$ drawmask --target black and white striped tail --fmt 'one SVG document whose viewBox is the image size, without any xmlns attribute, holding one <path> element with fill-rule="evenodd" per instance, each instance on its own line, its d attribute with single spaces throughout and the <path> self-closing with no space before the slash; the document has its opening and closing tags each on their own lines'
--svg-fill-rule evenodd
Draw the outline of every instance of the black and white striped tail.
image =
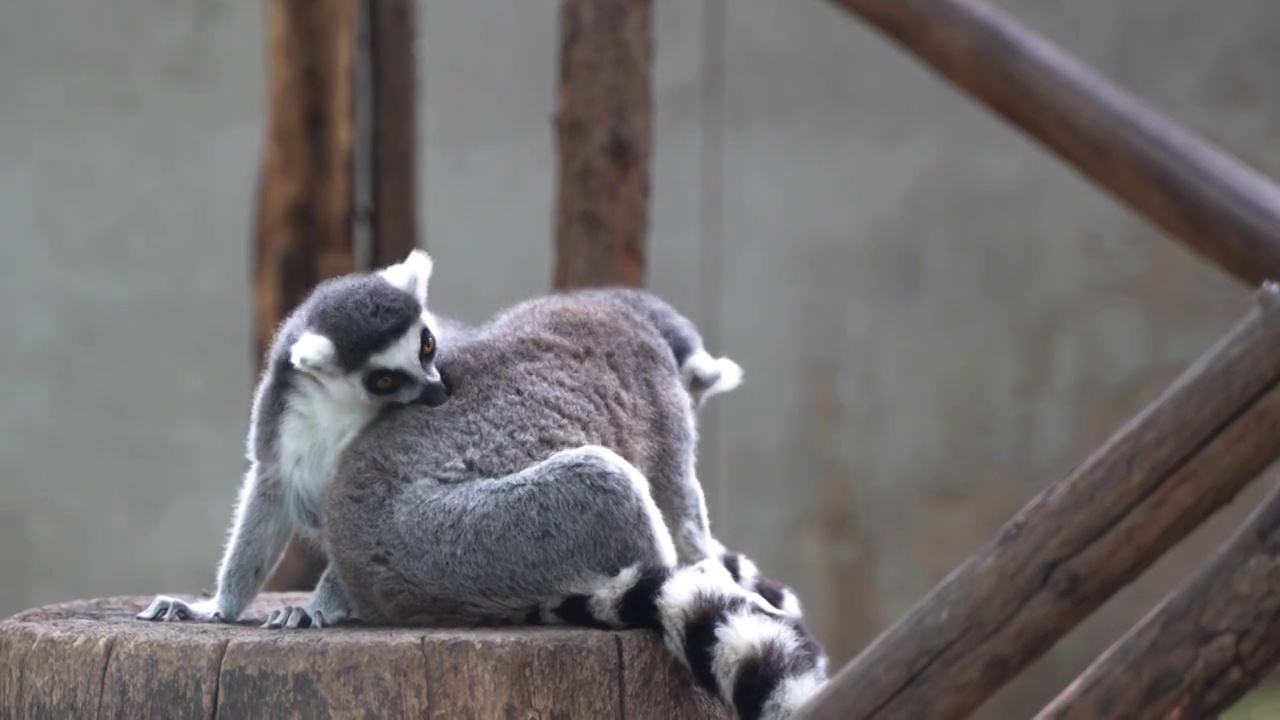
<svg viewBox="0 0 1280 720">
<path fill-rule="evenodd" d="M 681 568 L 635 566 L 543 607 L 538 616 L 542 622 L 608 629 L 647 629 L 660 633 L 667 648 L 691 671 L 696 682 L 732 706 L 741 720 L 785 720 L 821 688 L 827 678 L 827 659 L 820 645 L 811 637 L 798 616 L 789 615 L 737 583 L 718 557 Z"/>
</svg>

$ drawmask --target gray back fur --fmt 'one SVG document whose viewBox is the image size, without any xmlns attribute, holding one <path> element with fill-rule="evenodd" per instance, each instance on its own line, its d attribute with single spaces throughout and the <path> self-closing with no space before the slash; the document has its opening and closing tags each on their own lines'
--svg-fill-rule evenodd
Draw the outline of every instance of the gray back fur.
<svg viewBox="0 0 1280 720">
<path fill-rule="evenodd" d="M 585 302 L 599 302 L 616 301 L 631 308 L 653 326 L 667 343 L 674 357 L 677 368 L 683 366 L 690 356 L 703 348 L 703 342 L 699 331 L 694 323 L 658 296 L 648 291 L 622 287 L 586 288 L 567 291 L 566 295 L 575 296 Z"/>
</svg>

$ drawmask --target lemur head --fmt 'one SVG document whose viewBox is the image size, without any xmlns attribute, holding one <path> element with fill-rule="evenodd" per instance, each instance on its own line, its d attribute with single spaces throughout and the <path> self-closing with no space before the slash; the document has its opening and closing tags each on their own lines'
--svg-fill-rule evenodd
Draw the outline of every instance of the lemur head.
<svg viewBox="0 0 1280 720">
<path fill-rule="evenodd" d="M 433 406 L 443 403 L 449 393 L 435 365 L 436 343 L 431 317 L 426 308 L 427 290 L 433 264 L 429 255 L 416 249 L 403 262 L 369 274 L 355 274 L 328 280 L 318 285 L 303 307 L 301 331 L 288 348 L 288 357 L 293 368 L 316 381 L 334 399 L 379 405 L 420 401 Z"/>
</svg>

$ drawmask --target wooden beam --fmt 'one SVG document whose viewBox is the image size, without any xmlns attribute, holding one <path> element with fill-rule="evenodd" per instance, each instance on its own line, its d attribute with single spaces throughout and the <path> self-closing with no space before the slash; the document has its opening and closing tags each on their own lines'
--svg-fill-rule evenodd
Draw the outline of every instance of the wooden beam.
<svg viewBox="0 0 1280 720">
<path fill-rule="evenodd" d="M 417 89 L 414 40 L 415 33 L 414 0 L 374 0 L 369 2 L 372 67 L 373 122 L 372 135 L 373 148 L 371 262 L 374 268 L 401 262 L 415 246 L 418 238 L 417 219 L 417 161 L 416 116 Z"/>
<path fill-rule="evenodd" d="M 1124 717 L 1215 718 L 1261 681 L 1280 663 L 1280 490 L 1278 486 L 1211 561 L 1152 611 L 1145 619 L 1104 654 L 1038 716 L 1037 720 L 1058 720 Z"/>
<path fill-rule="evenodd" d="M 267 126 L 257 200 L 253 278 L 256 307 L 257 358 L 264 359 L 276 328 L 320 280 L 355 270 L 353 235 L 355 120 L 354 85 L 356 48 L 357 0 L 267 0 L 268 76 Z M 318 559 L 295 540 L 266 586 L 272 590 L 309 588 L 318 578 Z"/>
<path fill-rule="evenodd" d="M 562 0 L 560 18 L 561 43 L 559 88 L 555 119 L 557 159 L 557 188 L 555 234 L 556 264 L 553 283 L 557 289 L 589 285 L 643 285 L 650 178 L 652 106 L 650 73 L 652 57 L 652 0 Z"/>
<path fill-rule="evenodd" d="M 978 0 L 831 0 L 866 21 L 956 85 L 998 113 L 1181 242 L 1251 286 L 1280 276 L 1280 189 L 1267 178 L 1174 123 L 997 8 Z"/>
<path fill-rule="evenodd" d="M 1280 455 L 1280 323 L 1280 294 L 1270 285 L 1259 296 L 1259 306 L 1159 396 L 1066 477 L 1049 486 L 907 614 L 836 675 L 801 718 L 925 717 L 937 720 L 966 717 L 995 692 L 1230 499 Z"/>
</svg>

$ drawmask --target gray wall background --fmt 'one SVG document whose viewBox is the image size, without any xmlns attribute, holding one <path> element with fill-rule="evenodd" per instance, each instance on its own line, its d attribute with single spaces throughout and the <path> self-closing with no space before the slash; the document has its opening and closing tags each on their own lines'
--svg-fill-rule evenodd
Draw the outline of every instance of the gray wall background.
<svg viewBox="0 0 1280 720">
<path fill-rule="evenodd" d="M 708 409 L 701 466 L 718 534 L 798 589 L 835 660 L 842 663 L 903 612 L 1045 484 L 1065 473 L 1229 327 L 1249 304 L 1247 291 L 1169 242 L 1054 159 L 866 29 L 820 0 L 656 0 L 656 141 L 650 284 L 701 323 L 714 348 L 743 362 L 748 383 Z M 43 0 L 0 3 L 0 337 L 0 617 L 29 606 L 79 597 L 197 590 L 210 585 L 238 479 L 251 384 L 248 236 L 263 103 L 261 0 Z M 439 260 L 432 296 L 438 309 L 474 319 L 547 288 L 551 273 L 552 133 L 557 32 L 555 0 L 443 0 L 420 5 L 422 238 Z M 1261 0 L 1220 0 L 1211 12 L 1194 0 L 1003 0 L 1000 4 L 1169 114 L 1274 176 L 1280 176 L 1279 5 Z M 1083 626 L 987 708 L 988 717 L 1027 717 L 1181 578 L 1249 511 L 1269 482 L 1262 482 Z"/>
</svg>

